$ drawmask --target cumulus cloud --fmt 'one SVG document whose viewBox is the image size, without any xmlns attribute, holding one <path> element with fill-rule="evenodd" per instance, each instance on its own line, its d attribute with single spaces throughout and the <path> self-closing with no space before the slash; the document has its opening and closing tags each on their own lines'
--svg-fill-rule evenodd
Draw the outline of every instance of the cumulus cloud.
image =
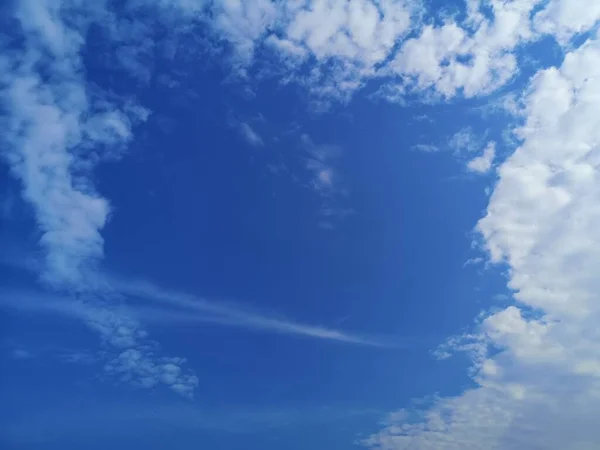
<svg viewBox="0 0 600 450">
<path fill-rule="evenodd" d="M 368 78 L 374 76 L 378 65 L 386 60 L 400 39 L 410 31 L 412 17 L 416 15 L 418 8 L 403 0 L 359 0 L 351 2 L 344 0 L 311 0 L 307 2 L 272 2 L 268 0 L 254 0 L 247 2 L 216 2 L 211 7 L 206 23 L 217 37 L 229 43 L 235 72 L 245 77 L 249 68 L 256 62 L 255 57 L 257 48 L 263 47 L 270 50 L 274 57 L 286 62 L 283 66 L 286 82 L 295 81 L 307 88 L 317 98 L 347 99 Z M 307 61 L 310 65 L 307 75 L 301 73 Z"/>
<path fill-rule="evenodd" d="M 440 25 L 421 25 L 422 7 L 418 2 L 383 0 L 315 0 L 278 4 L 263 0 L 245 2 L 243 8 L 236 2 L 217 3 L 213 8 L 208 23 L 218 36 L 231 44 L 238 69 L 241 64 L 248 68 L 254 64 L 256 49 L 264 45 L 285 61 L 286 81 L 294 80 L 305 86 L 315 97 L 345 99 L 371 79 L 383 77 L 386 81 L 381 90 L 383 96 L 395 101 L 404 97 L 407 91 L 430 90 L 447 99 L 461 93 L 468 97 L 489 93 L 508 82 L 518 70 L 514 52 L 517 47 L 534 39 L 539 35 L 532 31 L 530 15 L 540 0 L 516 0 L 509 2 L 494 0 L 488 3 L 473 1 L 469 2 L 467 19 L 460 23 L 450 18 Z M 418 35 L 407 40 L 408 33 L 416 28 Z"/>
<path fill-rule="evenodd" d="M 476 333 L 452 340 L 447 348 L 467 351 L 473 359 L 472 374 L 475 386 L 457 397 L 435 399 L 429 409 L 409 409 L 390 416 L 386 428 L 364 441 L 365 446 L 380 449 L 530 449 L 597 448 L 600 437 L 595 421 L 600 413 L 600 371 L 598 319 L 600 314 L 596 268 L 600 262 L 600 238 L 597 225 L 600 220 L 600 182 L 597 169 L 600 157 L 600 41 L 594 38 L 566 55 L 561 66 L 542 70 L 534 76 L 523 98 L 525 121 L 516 131 L 523 143 L 498 169 L 499 181 L 490 199 L 486 214 L 476 225 L 492 262 L 509 264 L 509 287 L 518 303 L 499 310 L 481 319 Z"/>
<path fill-rule="evenodd" d="M 333 100 L 346 101 L 370 80 L 381 81 L 378 96 L 396 102 L 404 102 L 407 96 L 416 93 L 429 99 L 448 99 L 458 95 L 473 97 L 487 94 L 509 83 L 519 72 L 517 55 L 522 47 L 547 35 L 553 36 L 566 47 L 575 35 L 590 29 L 598 19 L 599 7 L 584 0 L 510 0 L 467 0 L 465 16 L 450 16 L 426 10 L 422 2 L 405 0 L 314 0 L 287 2 L 264 0 L 205 2 L 174 0 L 151 2 L 127 1 L 126 11 L 140 18 L 130 23 L 124 20 L 115 22 L 110 35 L 117 43 L 116 62 L 141 81 L 149 79 L 153 65 L 151 54 L 156 45 L 143 18 L 153 8 L 165 24 L 181 33 L 201 24 L 214 49 L 225 50 L 234 76 L 249 83 L 255 73 L 275 77 L 283 83 L 296 83 L 306 88 L 317 106 L 327 106 Z M 426 13 L 438 19 L 437 23 L 422 20 Z"/>
<path fill-rule="evenodd" d="M 0 122 L 5 148 L 3 156 L 10 165 L 13 173 L 22 182 L 24 198 L 33 206 L 42 235 L 40 242 L 46 253 L 45 280 L 54 283 L 76 283 L 81 280 L 81 270 L 103 257 L 103 242 L 100 232 L 108 218 L 110 207 L 107 200 L 95 192 L 85 170 L 98 154 L 96 149 L 104 147 L 115 147 L 130 140 L 132 135 L 132 125 L 140 116 L 130 116 L 122 106 L 98 97 L 88 87 L 82 75 L 81 51 L 89 18 L 78 12 L 71 12 L 56 2 L 23 1 L 16 4 L 14 14 L 23 29 L 24 49 L 18 50 L 7 45 L 0 60 L 0 100 L 8 113 Z M 65 22 L 61 15 L 72 14 L 71 22 Z M 66 23 L 78 23 L 79 28 Z"/>
<path fill-rule="evenodd" d="M 378 96 L 402 103 L 407 94 L 428 92 L 439 98 L 449 98 L 459 95 L 473 97 L 487 94 L 507 84 L 519 71 L 517 53 L 522 46 L 536 41 L 546 35 L 554 36 L 562 45 L 567 45 L 576 34 L 590 29 L 600 17 L 600 7 L 585 1 L 555 0 L 548 2 L 541 0 L 471 0 L 466 3 L 466 16 L 460 19 L 456 17 L 439 17 L 443 23 L 423 25 L 424 7 L 418 2 L 386 0 L 315 0 L 279 3 L 266 0 L 252 0 L 241 4 L 237 2 L 217 2 L 209 8 L 206 22 L 218 38 L 230 43 L 236 70 L 245 75 L 250 67 L 260 64 L 255 56 L 258 48 L 264 47 L 285 63 L 276 74 L 287 82 L 294 81 L 304 86 L 317 98 L 345 100 L 372 79 L 383 80 Z"/>
<path fill-rule="evenodd" d="M 470 160 L 467 164 L 467 169 L 470 171 L 483 174 L 489 171 L 492 167 L 493 161 L 495 157 L 495 142 L 490 142 L 483 151 L 482 155 L 481 155 Z"/>
<path fill-rule="evenodd" d="M 517 62 L 513 51 L 515 47 L 527 42 L 533 38 L 529 17 L 538 0 L 518 0 L 507 2 L 494 0 L 488 3 L 492 14 L 489 18 L 482 13 L 483 2 L 471 2 L 466 24 L 458 24 L 451 20 L 438 27 L 426 26 L 422 29 L 420 35 L 405 42 L 390 68 L 396 74 L 409 77 L 411 89 L 419 90 L 432 89 L 441 96 L 447 98 L 454 97 L 460 90 L 467 98 L 488 93 L 507 83 L 517 72 Z"/>
<path fill-rule="evenodd" d="M 600 18 L 600 4 L 596 2 L 591 2 L 584 0 L 550 0 L 541 11 L 537 12 L 533 19 L 536 30 L 548 34 L 554 35 L 561 44 L 566 45 L 574 35 L 587 31 L 595 25 Z"/>
</svg>

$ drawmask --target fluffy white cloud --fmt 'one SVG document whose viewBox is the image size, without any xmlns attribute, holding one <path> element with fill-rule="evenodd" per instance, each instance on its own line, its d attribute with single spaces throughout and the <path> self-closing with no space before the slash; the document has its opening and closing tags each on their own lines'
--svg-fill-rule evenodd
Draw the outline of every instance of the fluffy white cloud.
<svg viewBox="0 0 600 450">
<path fill-rule="evenodd" d="M 283 2 L 268 0 L 226 0 L 211 2 L 196 0 L 131 0 L 126 4 L 130 13 L 141 18 L 130 23 L 116 21 L 110 36 L 118 42 L 117 59 L 127 71 L 141 80 L 147 80 L 151 69 L 150 50 L 156 45 L 142 17 L 152 8 L 158 8 L 161 19 L 178 33 L 201 24 L 212 38 L 213 45 L 226 48 L 235 75 L 248 82 L 253 74 L 276 77 L 283 83 L 297 82 L 307 89 L 315 102 L 325 106 L 332 100 L 348 100 L 352 94 L 374 78 L 381 82 L 380 96 L 400 103 L 410 93 L 431 94 L 437 99 L 461 95 L 473 97 L 489 93 L 508 83 L 519 71 L 517 54 L 522 46 L 550 34 L 566 47 L 576 33 L 589 30 L 600 17 L 599 7 L 584 0 L 509 0 L 466 0 L 466 16 L 452 16 L 436 11 L 427 11 L 423 2 L 416 0 L 298 0 Z M 442 24 L 423 23 L 426 16 L 444 20 Z"/>
<path fill-rule="evenodd" d="M 276 73 L 287 82 L 295 81 L 305 86 L 315 97 L 345 99 L 371 79 L 384 78 L 380 95 L 392 101 L 400 101 L 410 92 L 429 91 L 438 97 L 450 98 L 460 94 L 471 97 L 487 94 L 508 83 L 519 71 L 516 54 L 521 46 L 539 39 L 545 35 L 553 35 L 562 45 L 567 45 L 575 34 L 589 30 L 600 18 L 600 5 L 583 0 L 509 0 L 467 0 L 466 5 L 466 18 L 447 17 L 441 25 L 422 25 L 422 16 L 427 13 L 421 3 L 401 0 L 312 0 L 277 3 L 266 0 L 255 0 L 241 3 L 237 1 L 215 2 L 205 20 L 219 38 L 231 43 L 236 68 L 245 76 L 247 67 L 257 64 L 255 51 L 263 45 L 273 51 L 285 62 Z M 407 40 L 409 32 L 415 30 L 417 35 Z"/>
<path fill-rule="evenodd" d="M 515 74 L 518 69 L 514 51 L 517 46 L 526 42 L 533 38 L 529 16 L 539 0 L 515 0 L 507 2 L 498 0 L 487 2 L 469 2 L 470 9 L 467 21 L 463 25 L 450 20 L 438 27 L 426 26 L 421 30 L 420 35 L 405 42 L 388 69 L 392 73 L 400 78 L 400 84 L 414 90 L 423 90 L 430 89 L 445 98 L 454 97 L 460 90 L 467 98 L 488 93 L 507 83 Z M 483 7 L 490 7 L 492 18 L 488 18 L 481 13 Z"/>
<path fill-rule="evenodd" d="M 495 142 L 490 142 L 483 151 L 482 155 L 481 155 L 470 160 L 467 164 L 467 169 L 470 171 L 480 173 L 485 173 L 489 171 L 492 167 L 493 161 L 495 157 Z"/>
<path fill-rule="evenodd" d="M 564 45 L 576 34 L 586 31 L 593 27 L 600 18 L 600 3 L 583 0 L 551 0 L 545 7 L 534 16 L 534 23 L 537 30 L 543 33 L 555 35 L 558 41 Z"/>
<path fill-rule="evenodd" d="M 214 3 L 211 11 L 211 25 L 218 33 L 229 41 L 233 49 L 234 63 L 241 70 L 253 60 L 256 46 L 265 34 L 268 28 L 275 20 L 280 12 L 274 3 L 269 0 L 256 0 L 248 2 L 237 0 L 228 0 Z"/>
<path fill-rule="evenodd" d="M 420 412 L 408 411 L 390 417 L 388 427 L 363 442 L 370 447 L 382 449 L 531 449 L 590 449 L 597 448 L 600 436 L 595 420 L 600 414 L 600 333 L 597 326 L 600 316 L 599 283 L 596 268 L 600 263 L 600 178 L 597 171 L 600 161 L 600 40 L 592 40 L 567 54 L 561 67 L 542 70 L 533 78 L 523 99 L 526 115 L 525 124 L 517 130 L 523 144 L 498 169 L 499 181 L 490 199 L 486 214 L 477 226 L 493 262 L 506 262 L 509 266 L 509 287 L 514 290 L 518 304 L 491 314 L 479 324 L 479 334 L 451 341 L 450 346 L 472 353 L 475 387 L 456 397 L 435 400 L 431 408 Z"/>
<path fill-rule="evenodd" d="M 412 2 L 401 0 L 319 0 L 280 2 L 265 0 L 255 0 L 246 2 L 232 1 L 214 2 L 205 18 L 205 22 L 213 31 L 218 39 L 223 39 L 231 45 L 235 72 L 245 77 L 248 68 L 257 62 L 255 56 L 257 49 L 264 46 L 286 63 L 278 66 L 277 74 L 287 82 L 294 81 L 303 85 L 317 98 L 329 98 L 346 99 L 369 78 L 374 76 L 378 65 L 386 60 L 400 40 L 411 30 L 411 16 L 415 16 L 418 9 Z"/>
<path fill-rule="evenodd" d="M 317 97 L 331 97 L 345 99 L 373 77 L 385 77 L 384 91 L 400 91 L 402 97 L 407 90 L 429 90 L 448 98 L 461 92 L 468 97 L 489 93 L 508 82 L 518 70 L 515 51 L 518 46 L 539 37 L 532 29 L 530 15 L 541 0 L 483 1 L 469 1 L 467 18 L 461 23 L 449 18 L 442 26 L 426 25 L 419 30 L 416 37 L 405 40 L 410 30 L 420 27 L 423 10 L 420 2 L 385 0 L 316 0 L 276 3 L 265 0 L 245 2 L 215 2 L 207 22 L 217 35 L 231 44 L 238 69 L 240 65 L 247 67 L 255 62 L 256 49 L 265 44 L 288 63 L 283 65 L 286 82 L 294 80 L 304 85 Z"/>
<path fill-rule="evenodd" d="M 83 269 L 103 256 L 103 242 L 100 232 L 106 222 L 110 209 L 107 200 L 98 195 L 86 175 L 86 169 L 98 155 L 98 146 L 114 148 L 127 142 L 131 137 L 132 123 L 140 119 L 139 115 L 129 115 L 124 105 L 115 105 L 96 96 L 97 92 L 91 92 L 82 76 L 82 63 L 80 54 L 89 17 L 73 12 L 59 3 L 27 0 L 16 4 L 15 16 L 24 30 L 25 47 L 20 51 L 5 48 L 1 57 L 0 98 L 8 114 L 0 123 L 6 150 L 3 156 L 10 163 L 13 174 L 23 182 L 23 196 L 34 208 L 38 223 L 43 233 L 40 242 L 46 253 L 47 259 L 45 279 L 53 283 L 76 283 L 80 281 Z M 69 20 L 79 26 L 68 25 L 61 15 L 72 14 Z"/>
</svg>

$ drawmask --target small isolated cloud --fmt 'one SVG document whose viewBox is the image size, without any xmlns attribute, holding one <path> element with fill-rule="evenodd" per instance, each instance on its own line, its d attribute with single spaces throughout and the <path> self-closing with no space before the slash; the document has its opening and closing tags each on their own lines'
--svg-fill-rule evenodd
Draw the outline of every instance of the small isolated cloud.
<svg viewBox="0 0 600 450">
<path fill-rule="evenodd" d="M 468 170 L 474 172 L 482 174 L 488 172 L 492 167 L 493 161 L 495 157 L 495 142 L 490 142 L 484 150 L 482 155 L 474 158 L 467 163 Z"/>
<path fill-rule="evenodd" d="M 438 146 L 431 144 L 416 144 L 411 147 L 412 150 L 425 153 L 434 153 L 439 151 L 440 150 Z"/>
<path fill-rule="evenodd" d="M 422 114 L 418 115 L 415 115 L 413 118 L 414 121 L 419 122 L 426 122 L 433 123 L 434 121 L 433 119 L 426 114 Z"/>
<path fill-rule="evenodd" d="M 263 141 L 260 135 L 246 122 L 240 122 L 238 126 L 240 132 L 242 136 L 246 141 L 249 144 L 253 146 L 263 146 Z"/>
<path fill-rule="evenodd" d="M 311 179 L 309 183 L 314 189 L 324 195 L 330 195 L 337 189 L 337 176 L 336 171 L 333 166 L 334 162 L 341 154 L 341 149 L 333 145 L 316 145 L 307 134 L 303 134 L 301 137 L 302 148 L 309 154 L 306 160 L 306 167 L 312 175 Z"/>
<path fill-rule="evenodd" d="M 463 265 L 463 267 L 473 266 L 476 265 L 480 265 L 484 263 L 485 261 L 486 260 L 482 257 L 475 257 L 467 260 Z"/>
</svg>

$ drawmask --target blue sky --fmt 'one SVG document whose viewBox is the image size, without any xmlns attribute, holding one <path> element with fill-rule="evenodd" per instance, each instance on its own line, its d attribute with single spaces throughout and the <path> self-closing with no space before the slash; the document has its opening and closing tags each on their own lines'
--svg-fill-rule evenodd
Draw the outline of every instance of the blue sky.
<svg viewBox="0 0 600 450">
<path fill-rule="evenodd" d="M 591 449 L 599 446 L 600 336 L 597 331 L 600 198 L 600 43 L 597 37 L 600 7 L 583 0 L 471 0 L 461 1 L 377 0 L 235 1 L 169 0 L 16 0 L 7 2 L 0 15 L 0 388 L 0 444 L 8 449 L 194 448 L 208 446 L 230 449 Z"/>
</svg>

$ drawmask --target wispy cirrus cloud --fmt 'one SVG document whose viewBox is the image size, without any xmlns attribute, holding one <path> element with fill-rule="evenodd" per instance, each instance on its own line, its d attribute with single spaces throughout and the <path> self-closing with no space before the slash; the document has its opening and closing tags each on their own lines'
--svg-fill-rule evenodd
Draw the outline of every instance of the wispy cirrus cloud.
<svg viewBox="0 0 600 450">
<path fill-rule="evenodd" d="M 117 358 L 117 363 L 123 359 L 136 361 L 141 357 L 136 349 L 139 341 L 143 342 L 148 337 L 140 324 L 152 325 L 211 324 L 267 333 L 275 333 L 352 344 L 386 348 L 404 347 L 418 344 L 410 340 L 379 337 L 350 333 L 328 327 L 305 324 L 271 314 L 259 313 L 232 303 L 211 301 L 193 295 L 161 289 L 150 282 L 112 279 L 111 283 L 116 292 L 119 292 L 123 300 L 117 304 L 100 306 L 96 304 L 66 296 L 53 295 L 41 292 L 23 291 L 0 291 L 0 306 L 25 313 L 58 315 L 82 321 L 106 338 L 111 347 L 123 350 L 124 356 Z M 122 364 L 122 368 L 132 365 Z"/>
<path fill-rule="evenodd" d="M 117 284 L 119 290 L 126 295 L 133 296 L 153 301 L 159 304 L 176 308 L 175 310 L 147 310 L 141 309 L 141 314 L 151 321 L 154 314 L 156 320 L 162 320 L 210 322 L 225 325 L 268 332 L 272 332 L 363 345 L 381 347 L 391 347 L 402 345 L 402 343 L 384 339 L 348 333 L 338 330 L 325 327 L 303 324 L 271 315 L 259 314 L 232 304 L 211 301 L 187 294 L 166 291 L 146 282 L 123 282 Z M 198 313 L 194 315 L 190 311 Z"/>
<path fill-rule="evenodd" d="M 246 122 L 239 123 L 239 129 L 242 136 L 250 145 L 255 146 L 261 146 L 264 144 L 263 140 L 259 134 L 251 127 L 251 125 Z"/>
</svg>

